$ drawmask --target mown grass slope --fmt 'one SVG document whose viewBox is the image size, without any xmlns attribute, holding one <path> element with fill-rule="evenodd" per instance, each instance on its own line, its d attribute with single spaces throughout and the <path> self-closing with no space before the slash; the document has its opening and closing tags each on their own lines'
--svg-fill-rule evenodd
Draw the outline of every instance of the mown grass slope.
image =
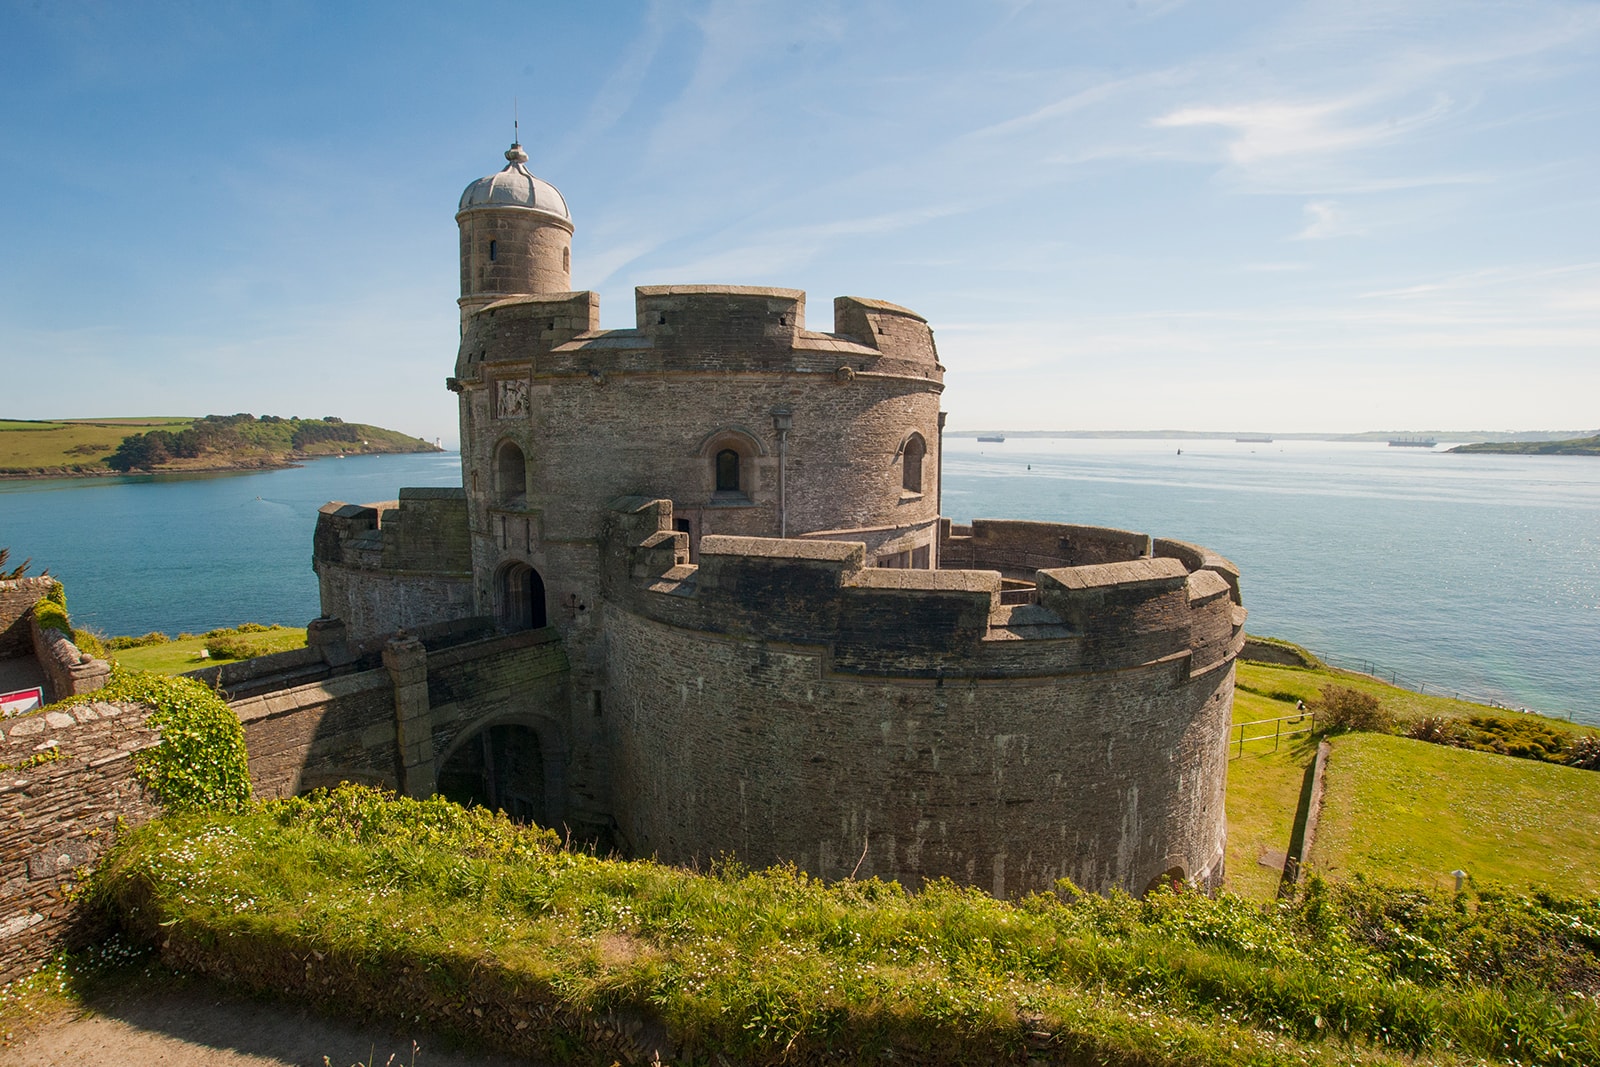
<svg viewBox="0 0 1600 1067">
<path fill-rule="evenodd" d="M 1354 734 L 1335 738 L 1326 773 L 1326 792 L 1321 822 L 1310 859 L 1315 868 L 1339 879 L 1360 873 L 1403 884 L 1441 889 L 1453 886 L 1452 870 L 1463 869 L 1477 882 L 1546 887 L 1563 894 L 1600 895 L 1600 773 L 1490 753 L 1469 751 L 1388 735 Z"/>
<path fill-rule="evenodd" d="M 170 675 L 186 673 L 227 659 L 240 659 L 303 648 L 306 642 L 306 629 L 279 625 L 263 626 L 246 624 L 247 629 L 229 628 L 214 630 L 198 636 L 182 636 L 173 640 L 164 640 L 165 635 L 155 634 L 135 639 L 146 643 L 121 648 L 126 638 L 112 639 L 108 644 L 108 656 L 124 667 Z M 219 643 L 218 638 L 233 639 Z M 211 655 L 202 656 L 209 648 Z"/>
<path fill-rule="evenodd" d="M 1600 886 L 1559 857 L 1531 839 L 1521 840 L 1522 856 L 1515 865 L 1494 857 L 1504 842 L 1495 834 L 1457 836 L 1446 851 L 1457 858 L 1438 868 L 1439 851 L 1413 850 L 1412 839 L 1428 833 L 1415 820 L 1476 826 L 1468 811 L 1493 811 L 1499 794 L 1520 797 L 1527 811 L 1540 811 L 1558 827 L 1564 822 L 1563 808 L 1577 793 L 1597 813 L 1600 806 L 1600 774 L 1415 742 L 1385 748 L 1394 764 L 1382 773 L 1335 775 L 1342 787 L 1324 798 L 1321 834 L 1332 825 L 1335 838 L 1314 851 L 1313 862 L 1326 862 L 1342 877 L 1358 873 L 1401 884 L 1438 884 L 1439 875 L 1471 862 L 1484 879 L 1522 885 L 1544 883 L 1573 892 L 1600 892 Z M 1257 741 L 1230 748 L 1227 793 L 1227 883 L 1230 890 L 1259 900 L 1277 893 L 1282 869 L 1273 865 L 1286 853 L 1316 750 L 1315 740 L 1303 734 Z M 1507 712 L 1455 699 L 1401 689 L 1368 676 L 1322 667 L 1291 667 L 1242 661 L 1238 666 L 1234 721 L 1239 724 L 1296 715 L 1295 700 L 1314 706 L 1324 686 L 1345 686 L 1374 695 L 1404 723 L 1428 717 L 1455 720 Z M 1414 807 L 1416 820 L 1369 818 L 1369 814 L 1386 810 L 1392 788 L 1413 778 L 1438 783 Z M 1592 727 L 1533 716 L 1512 716 L 1538 722 L 1569 736 L 1594 732 Z M 1358 817 L 1360 829 L 1349 838 L 1364 844 L 1358 854 L 1333 842 Z M 1248 736 L 1276 731 L 1274 724 L 1247 727 Z M 1580 848 L 1593 870 L 1600 871 L 1600 856 Z M 1311 719 L 1281 724 L 1284 732 L 1310 726 Z M 1556 877 L 1548 872 L 1566 866 L 1572 873 Z M 1447 789 L 1437 778 L 1442 773 L 1453 782 Z"/>
</svg>

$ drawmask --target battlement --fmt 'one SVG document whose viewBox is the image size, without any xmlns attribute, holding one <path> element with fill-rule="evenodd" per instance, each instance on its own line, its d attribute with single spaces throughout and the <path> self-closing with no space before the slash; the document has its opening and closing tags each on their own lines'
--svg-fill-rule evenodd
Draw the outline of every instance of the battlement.
<svg viewBox="0 0 1600 1067">
<path fill-rule="evenodd" d="M 836 668 L 924 676 L 955 670 L 981 677 L 1119 670 L 1164 661 L 1182 661 L 1184 671 L 1209 670 L 1232 660 L 1242 636 L 1243 614 L 1224 575 L 1206 565 L 1225 560 L 1195 548 L 1186 558 L 1132 554 L 1151 539 L 1125 531 L 1045 523 L 974 523 L 971 556 L 1003 556 L 1005 568 L 880 569 L 867 567 L 864 544 L 850 542 L 710 536 L 700 540 L 698 565 L 688 565 L 686 536 L 673 530 L 671 502 L 633 498 L 615 502 L 614 557 L 627 566 L 614 568 L 613 596 L 651 619 L 743 639 L 830 645 Z M 1025 604 L 1006 603 L 1007 570 L 1017 573 L 1023 559 L 1045 563 L 1026 575 L 1035 592 Z"/>
<path fill-rule="evenodd" d="M 637 287 L 634 329 L 600 330 L 597 294 L 587 292 L 518 297 L 494 301 L 467 317 L 456 368 L 456 381 L 477 379 L 483 363 L 532 361 L 536 373 L 577 374 L 647 372 L 667 370 L 777 370 L 851 378 L 861 373 L 937 378 L 941 372 L 930 328 L 920 315 L 888 302 L 852 297 L 835 298 L 834 333 L 806 330 L 804 290 L 746 286 L 679 285 Z"/>
<path fill-rule="evenodd" d="M 363 639 L 390 632 L 400 626 L 415 628 L 433 622 L 455 620 L 475 614 L 471 592 L 472 557 L 465 489 L 450 487 L 401 488 L 398 500 L 367 504 L 333 501 L 320 507 L 313 539 L 313 568 L 318 575 L 323 604 L 340 604 L 339 612 L 353 639 Z"/>
<path fill-rule="evenodd" d="M 330 563 L 374 569 L 394 569 L 468 575 L 471 569 L 470 545 L 467 536 L 467 504 L 464 489 L 452 487 L 401 488 L 398 500 L 357 505 L 337 500 L 321 506 L 313 539 L 314 568 Z"/>
</svg>

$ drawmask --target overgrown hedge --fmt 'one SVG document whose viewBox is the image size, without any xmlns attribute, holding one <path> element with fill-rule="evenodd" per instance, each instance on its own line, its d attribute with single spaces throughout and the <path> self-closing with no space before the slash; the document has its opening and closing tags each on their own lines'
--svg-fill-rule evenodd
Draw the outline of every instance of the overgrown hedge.
<svg viewBox="0 0 1600 1067">
<path fill-rule="evenodd" d="M 243 816 L 167 819 L 130 834 L 103 868 L 94 893 L 133 937 L 159 948 L 168 963 L 258 992 L 469 1034 L 520 1054 L 604 1063 L 662 1058 L 706 1064 L 718 1055 L 753 1063 L 963 1063 L 1252 1064 L 1494 1061 L 1543 1064 L 1600 1062 L 1600 902 L 1486 892 L 1457 898 L 1317 881 L 1296 900 L 1271 904 L 1162 891 L 1140 901 L 1060 890 L 1012 904 L 942 882 L 914 894 L 880 881 L 822 884 L 790 868 L 751 872 L 727 864 L 707 875 L 641 862 L 617 862 L 562 850 L 553 835 L 437 799 L 419 803 L 347 786 L 333 793 L 260 805 Z"/>
<path fill-rule="evenodd" d="M 100 690 L 70 698 L 60 704 L 75 704 L 93 701 L 124 701 L 142 703 L 153 710 L 148 722 L 159 730 L 159 742 L 135 756 L 137 775 L 169 814 L 198 812 L 225 813 L 242 811 L 252 795 L 243 728 L 236 714 L 216 692 L 197 680 L 129 669 L 114 664 L 107 684 Z"/>
</svg>

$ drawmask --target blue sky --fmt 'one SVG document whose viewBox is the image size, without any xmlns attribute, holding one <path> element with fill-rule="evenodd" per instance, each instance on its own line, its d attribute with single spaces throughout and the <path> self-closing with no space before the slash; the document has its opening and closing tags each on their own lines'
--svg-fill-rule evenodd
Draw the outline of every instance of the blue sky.
<svg viewBox="0 0 1600 1067">
<path fill-rule="evenodd" d="M 835 294 L 885 298 L 923 313 L 937 330 L 952 428 L 1296 430 L 1596 428 L 1600 408 L 1600 2 L 1448 0 L 963 2 L 357 3 L 0 3 L 0 417 L 251 412 L 366 420 L 453 442 L 457 275 L 454 205 L 465 184 L 502 166 L 516 99 L 532 170 L 561 188 L 574 213 L 573 284 L 601 293 L 603 326 L 631 326 L 634 285 L 717 282 L 806 288 L 812 329 L 829 329 Z"/>
</svg>

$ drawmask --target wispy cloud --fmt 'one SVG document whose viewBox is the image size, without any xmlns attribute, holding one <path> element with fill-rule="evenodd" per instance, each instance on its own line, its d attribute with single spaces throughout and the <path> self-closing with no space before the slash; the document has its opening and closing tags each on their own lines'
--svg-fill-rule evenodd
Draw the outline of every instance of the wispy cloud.
<svg viewBox="0 0 1600 1067">
<path fill-rule="evenodd" d="M 1294 235 L 1298 240 L 1316 240 L 1361 234 L 1363 230 L 1351 222 L 1344 208 L 1334 200 L 1311 201 L 1303 206 L 1308 220 L 1304 228 Z"/>
</svg>

